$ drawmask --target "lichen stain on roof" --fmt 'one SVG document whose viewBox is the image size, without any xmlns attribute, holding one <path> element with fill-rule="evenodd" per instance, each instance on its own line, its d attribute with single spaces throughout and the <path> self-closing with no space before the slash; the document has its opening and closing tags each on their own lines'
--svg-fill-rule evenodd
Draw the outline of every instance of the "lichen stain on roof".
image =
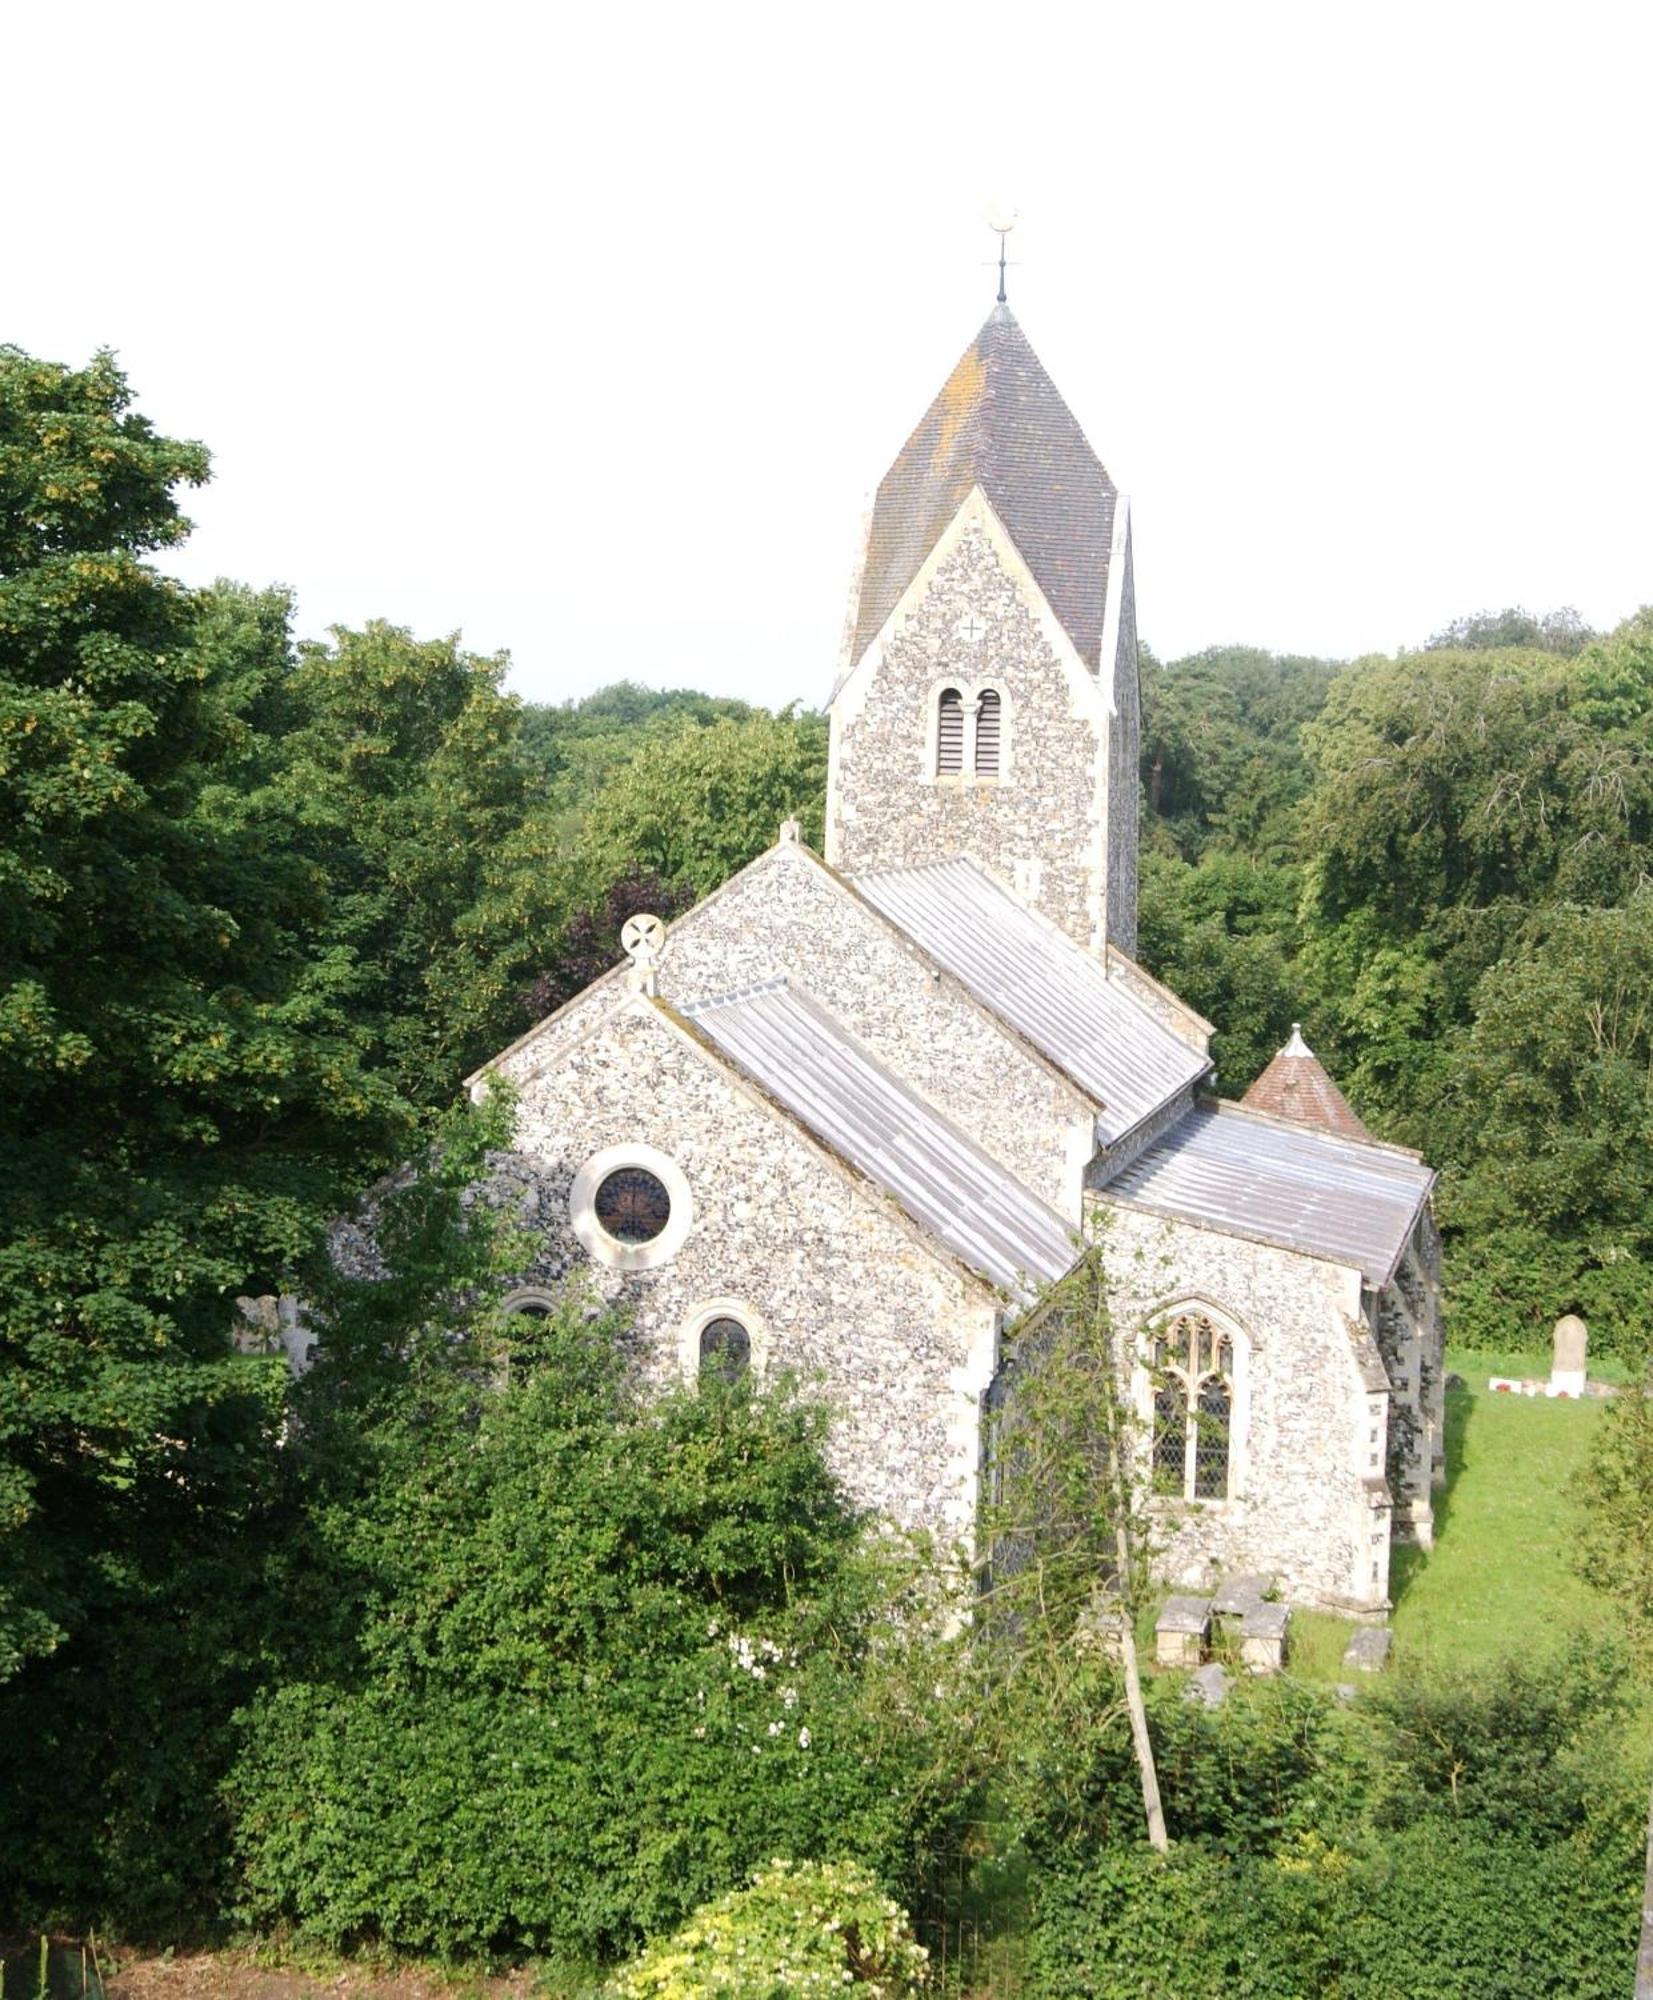
<svg viewBox="0 0 1653 2000">
<path fill-rule="evenodd" d="M 961 430 L 975 413 L 987 381 L 986 364 L 977 343 L 965 352 L 938 397 L 934 413 L 939 420 L 931 455 L 932 470 L 943 476 Z"/>
<path fill-rule="evenodd" d="M 870 645 L 975 485 L 981 485 L 1082 659 L 1094 669 L 1098 665 L 1117 490 L 1007 306 L 997 306 L 964 353 L 879 486 L 869 530 L 851 665 Z"/>
</svg>

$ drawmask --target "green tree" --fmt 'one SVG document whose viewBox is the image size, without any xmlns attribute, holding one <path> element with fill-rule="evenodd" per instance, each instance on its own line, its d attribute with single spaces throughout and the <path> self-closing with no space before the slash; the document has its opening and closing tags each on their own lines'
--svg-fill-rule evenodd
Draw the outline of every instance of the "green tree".
<svg viewBox="0 0 1653 2000">
<path fill-rule="evenodd" d="M 358 631 L 337 628 L 328 644 L 301 644 L 286 683 L 294 714 L 269 797 L 261 802 L 327 883 L 324 942 L 347 984 L 351 1014 L 405 1094 L 428 1107 L 447 1101 L 461 1076 L 519 1031 L 523 990 L 547 959 L 567 898 L 564 857 L 532 758 L 521 740 L 521 709 L 501 688 L 508 660 L 467 654 L 454 637 L 422 642 L 403 629 L 377 621 Z"/>
<path fill-rule="evenodd" d="M 775 842 L 782 819 L 797 816 L 807 842 L 820 844 L 824 817 L 826 765 L 826 718 L 788 712 L 775 717 L 762 712 L 743 721 L 720 720 L 707 727 L 687 727 L 645 745 L 610 777 L 592 806 L 579 855 L 592 880 L 613 880 L 635 864 L 670 884 L 683 884 L 702 896 Z"/>
<path fill-rule="evenodd" d="M 1459 1335 L 1483 1344 L 1539 1342 L 1560 1311 L 1581 1311 L 1603 1351 L 1645 1353 L 1653 1314 L 1653 901 L 1646 892 L 1619 908 L 1556 908 L 1537 912 L 1511 953 L 1485 975 L 1475 993 L 1472 1022 L 1452 1040 L 1432 1130 L 1437 1154 L 1451 1170 L 1442 1194 L 1443 1219 L 1476 1249 L 1453 1283 Z"/>
<path fill-rule="evenodd" d="M 1581 652 L 1596 636 L 1571 606 L 1537 616 L 1517 606 L 1497 612 L 1482 612 L 1461 617 L 1433 635 L 1426 646 L 1428 651 L 1501 650 L 1520 648 L 1570 655 Z"/>
<path fill-rule="evenodd" d="M 929 1720 L 904 1697 L 920 1680 L 902 1662 L 933 1645 L 901 1611 L 901 1568 L 867 1541 L 820 1455 L 827 1416 L 780 1383 L 762 1392 L 723 1383 L 647 1401 L 626 1371 L 625 1327 L 578 1296 L 541 1317 L 501 1312 L 512 1252 L 509 1180 L 471 1196 L 486 1131 L 467 1144 L 381 1194 L 369 1220 L 389 1277 L 324 1276 L 316 1309 L 323 1345 L 298 1397 L 300 1422 L 286 1462 L 302 1524 L 286 1555 L 280 1601 L 294 1638 L 287 1669 L 249 1705 L 228 1790 L 242 1872 L 242 1914 L 332 1942 L 373 1938 L 402 1949 L 474 1954 L 520 1949 L 613 1959 L 739 1882 L 778 1849 L 801 1859 L 855 1857 L 900 1888 L 952 1786 Z"/>
<path fill-rule="evenodd" d="M 0 1070 L 7 1104 L 0 1168 L 0 1675 L 150 1588 L 245 1507 L 269 1424 L 269 1366 L 230 1353 L 228 1328 L 236 1292 L 267 1289 L 311 1244 L 350 1182 L 393 1143 L 400 1112 L 343 1000 L 344 968 L 312 944 L 321 891 L 312 869 L 231 805 L 270 771 L 264 715 L 281 697 L 268 647 L 248 644 L 274 614 L 268 602 L 223 614 L 143 561 L 185 533 L 174 490 L 207 476 L 204 450 L 160 437 L 130 406 L 125 382 L 107 355 L 81 371 L 40 362 L 0 349 Z"/>
</svg>

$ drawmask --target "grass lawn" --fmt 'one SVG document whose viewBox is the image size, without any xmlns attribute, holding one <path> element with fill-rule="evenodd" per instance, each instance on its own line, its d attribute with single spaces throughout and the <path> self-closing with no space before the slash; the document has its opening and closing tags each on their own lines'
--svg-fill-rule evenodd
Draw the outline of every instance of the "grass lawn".
<svg viewBox="0 0 1653 2000">
<path fill-rule="evenodd" d="M 1392 1560 L 1391 1588 L 1397 1664 L 1463 1666 L 1560 1645 L 1582 1630 L 1600 1636 L 1621 1629 L 1615 1606 L 1576 1575 L 1568 1558 L 1578 1513 L 1569 1485 L 1585 1461 L 1606 1406 L 1601 1401 L 1546 1400 L 1489 1391 L 1489 1375 L 1545 1376 L 1549 1357 L 1476 1355 L 1449 1356 L 1449 1364 L 1467 1385 L 1447 1392 L 1447 1486 L 1435 1494 L 1436 1545 L 1432 1551 L 1398 1547 Z"/>
<path fill-rule="evenodd" d="M 1436 1546 L 1430 1551 L 1398 1546 L 1390 1573 L 1396 1666 L 1452 1669 L 1494 1662 L 1510 1654 L 1560 1646 L 1580 1630 L 1601 1636 L 1622 1630 L 1615 1606 L 1576 1575 L 1569 1563 L 1569 1544 L 1578 1509 L 1568 1490 L 1605 1410 L 1604 1402 L 1525 1398 L 1488 1390 L 1489 1376 L 1544 1377 L 1548 1372 L 1548 1355 L 1466 1353 L 1449 1356 L 1449 1366 L 1467 1385 L 1447 1393 L 1447 1487 L 1435 1493 Z M 1292 1673 L 1310 1680 L 1345 1681 L 1342 1658 L 1352 1627 L 1338 1616 L 1299 1611 L 1292 1620 Z"/>
</svg>

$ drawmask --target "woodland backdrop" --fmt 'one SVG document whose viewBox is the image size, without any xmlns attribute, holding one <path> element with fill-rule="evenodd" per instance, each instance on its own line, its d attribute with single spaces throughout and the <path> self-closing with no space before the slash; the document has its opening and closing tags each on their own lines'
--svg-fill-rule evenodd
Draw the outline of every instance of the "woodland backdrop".
<svg viewBox="0 0 1653 2000">
<path fill-rule="evenodd" d="M 304 639 L 280 589 L 185 589 L 156 565 L 187 531 L 178 495 L 208 475 L 205 449 L 156 434 L 109 356 L 76 370 L 0 348 L 0 1661 L 0 1914 L 165 1930 L 241 1918 L 422 1950 L 624 1953 L 770 1855 L 852 1851 L 885 1884 L 919 1895 L 937 1828 L 980 1808 L 979 1783 L 1024 1810 L 1024 1851 L 1044 1868 L 1048 1963 L 1127 1950 L 1112 1910 L 1159 1898 L 1231 1910 L 1240 1961 L 1244 1909 L 1317 1895 L 1329 1953 L 1353 1905 L 1408 1907 L 1407 1881 L 1461 1883 L 1458 1939 L 1491 1841 L 1532 1915 L 1571 1895 L 1598 1911 L 1573 1992 L 1612 1991 L 1629 1925 L 1637 1815 L 1586 1754 L 1621 1670 L 1586 1660 L 1547 1693 L 1481 1694 L 1429 1724 L 1391 1704 L 1357 1745 L 1314 1704 L 1237 1721 L 1260 1791 L 1233 1796 L 1233 1749 L 1180 1705 L 1161 1703 L 1183 1844 L 1170 1887 L 1119 1841 L 1118 1735 L 944 1734 L 998 1712 L 981 1690 L 938 1701 L 954 1664 L 880 1650 L 881 1607 L 914 1584 L 873 1560 L 818 1460 L 820 1414 L 784 1395 L 638 1411 L 579 1316 L 546 1332 L 557 1370 L 526 1366 L 521 1333 L 477 1325 L 479 1348 L 518 1363 L 487 1415 L 447 1332 L 505 1250 L 458 1226 L 463 1181 L 496 1130 L 451 1116 L 459 1078 L 611 963 L 626 914 L 679 911 L 769 844 L 788 814 L 820 839 L 825 717 L 626 683 L 559 707 L 507 695 L 507 662 L 385 623 Z M 1365 1120 L 1438 1164 L 1454 1343 L 1528 1349 L 1569 1309 L 1634 1373 L 1653 1328 L 1653 612 L 1597 634 L 1569 614 L 1470 616 L 1400 656 L 1343 663 L 1227 647 L 1167 664 L 1144 655 L 1142 960 L 1216 1024 L 1221 1089 L 1238 1095 L 1298 1021 Z M 391 1165 L 421 1158 L 397 1284 L 344 1298 L 320 1253 L 327 1225 Z M 229 1347 L 234 1299 L 294 1289 L 332 1301 L 335 1354 L 296 1430 L 280 1363 Z M 1652 1622 L 1644 1579 L 1613 1565 L 1653 1520 L 1653 1432 L 1630 1397 L 1597 1483 L 1602 1579 Z M 762 1631 L 812 1720 L 777 1709 L 794 1762 L 761 1788 L 724 1757 L 761 1718 L 730 1635 Z M 1294 1993 L 1287 1965 L 1212 1990 Z M 1389 1992 L 1370 1965 L 1316 1991 Z M 1469 1747 L 1447 1784 L 1434 1749 L 1454 1729 Z M 1507 1909 L 1476 1916 L 1494 1953 Z M 1077 1787 L 1053 1819 L 1055 1767 Z"/>
</svg>

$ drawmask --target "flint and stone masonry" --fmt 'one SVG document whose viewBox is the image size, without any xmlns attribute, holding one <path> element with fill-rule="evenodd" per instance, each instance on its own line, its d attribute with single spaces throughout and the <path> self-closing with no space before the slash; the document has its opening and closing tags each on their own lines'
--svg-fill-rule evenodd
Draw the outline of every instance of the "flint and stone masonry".
<svg viewBox="0 0 1653 2000">
<path fill-rule="evenodd" d="M 513 1167 L 544 1240 L 542 1258 L 522 1274 L 524 1287 L 553 1286 L 573 1267 L 582 1265 L 599 1296 L 627 1307 L 634 1359 L 642 1378 L 661 1386 L 693 1379 L 697 1355 L 689 1335 L 703 1309 L 722 1302 L 748 1325 L 762 1372 L 789 1370 L 835 1408 L 831 1460 L 858 1502 L 904 1524 L 968 1542 L 973 1532 L 979 1469 L 979 1400 L 996 1370 L 1000 1300 L 989 1286 L 936 1248 L 887 1196 L 851 1172 L 725 1066 L 658 1002 L 625 994 L 561 1059 L 522 1087 Z M 692 1222 L 677 1254 L 653 1269 L 627 1272 L 583 1257 L 570 1222 L 573 1180 L 588 1158 L 645 1138 L 682 1172 L 692 1204 Z"/>
<path fill-rule="evenodd" d="M 1029 598 L 1035 587 L 1002 553 L 985 513 L 968 523 L 932 574 L 917 579 L 888 637 L 854 669 L 835 703 L 827 857 L 851 876 L 967 855 L 1000 876 L 1083 946 L 1099 946 L 1108 928 L 1108 860 L 1111 848 L 1126 876 L 1119 900 L 1131 913 L 1115 941 L 1128 951 L 1134 946 L 1137 789 L 1134 752 L 1123 799 L 1109 801 L 1109 692 L 1072 654 Z M 987 682 L 1002 692 L 1004 750 L 997 778 L 936 775 L 934 713 L 942 689 Z"/>
<path fill-rule="evenodd" d="M 1130 511 L 1003 306 L 984 327 L 879 489 L 832 705 L 825 862 L 785 829 L 779 843 L 492 1064 L 519 1094 L 518 1142 L 498 1176 L 542 1246 L 522 1286 L 543 1295 L 572 1281 L 627 1308 L 629 1356 L 644 1383 L 694 1381 L 708 1321 L 738 1320 L 758 1374 L 790 1369 L 832 1406 L 831 1457 L 855 1500 L 895 1522 L 971 1548 L 995 1410 L 1012 1422 L 1018 1369 L 1039 1365 L 1036 1333 L 1018 1358 L 1016 1332 L 1040 1287 L 1006 1278 L 1005 1239 L 1039 1247 L 1047 1279 L 1082 1233 L 1101 1238 L 1131 1397 L 1152 1421 L 1151 1328 L 1186 1308 L 1226 1334 L 1227 1450 L 1221 1496 L 1152 1501 L 1162 1572 L 1203 1604 L 1237 1573 L 1274 1578 L 1282 1599 L 1372 1616 L 1386 1607 L 1392 1538 L 1429 1539 L 1444 1459 L 1439 1248 L 1422 1164 L 1373 1142 L 1297 1033 L 1259 1083 L 1278 1094 L 1254 1158 L 1204 1168 L 1179 1209 L 1178 1151 L 1203 1118 L 1187 1073 L 1107 1151 L 1096 1138 L 1107 1066 L 1138 1095 L 1154 1022 L 1204 1056 L 1211 1027 L 1135 965 L 1140 728 Z M 1080 971 L 1030 970 L 983 915 L 969 983 L 947 972 L 856 888 L 859 877 L 966 857 L 1065 933 Z M 799 1071 L 836 1104 L 775 1094 L 695 1025 L 694 1009 L 783 979 L 805 999 L 786 1029 L 837 1053 Z M 606 1237 L 591 1191 L 627 1161 L 654 1173 L 671 1194 L 670 1228 L 642 1251 Z M 1103 1036 L 1084 1006 L 1094 953 L 1126 1005 Z M 939 696 L 959 694 L 963 739 L 938 770 Z M 1391 1205 L 1382 1255 L 1360 1191 L 1380 1182 Z M 998 696 L 997 753 L 974 754 L 984 694 Z M 1285 1129 L 1295 1151 L 1270 1182 L 1267 1129 Z M 1129 1167 L 1133 1186 L 1171 1190 L 1126 1201 L 1112 1190 Z M 1021 978 L 1015 1029 L 994 1005 Z M 1325 1158 L 1325 1182 L 1304 1187 L 1304 1160 Z M 1073 1067 L 1073 1035 L 1089 1035 L 1085 1065 Z"/>
</svg>

